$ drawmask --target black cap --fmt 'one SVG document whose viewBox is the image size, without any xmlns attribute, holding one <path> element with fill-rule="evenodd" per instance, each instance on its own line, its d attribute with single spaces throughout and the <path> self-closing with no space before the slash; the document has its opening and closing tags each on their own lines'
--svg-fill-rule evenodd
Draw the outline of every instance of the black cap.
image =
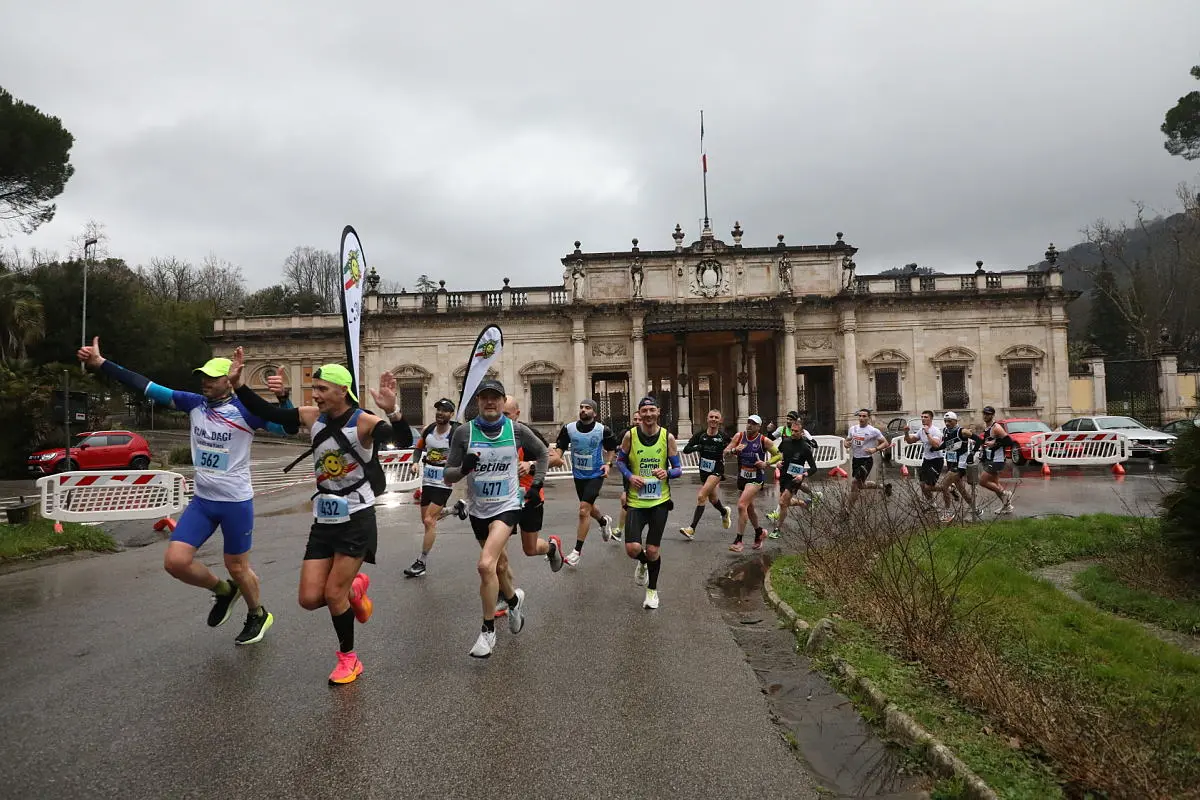
<svg viewBox="0 0 1200 800">
<path fill-rule="evenodd" d="M 658 407 L 658 403 L 652 396 L 647 396 L 642 398 L 639 402 L 638 407 L 639 410 L 645 407 L 649 406 Z"/>
<path fill-rule="evenodd" d="M 990 406 L 986 406 L 982 409 L 982 413 L 991 415 L 995 415 L 995 411 L 994 407 Z"/>
<path fill-rule="evenodd" d="M 503 398 L 506 394 L 503 384 L 500 381 L 492 379 L 483 379 L 475 391 L 475 397 L 485 391 L 491 391 L 500 394 Z"/>
<path fill-rule="evenodd" d="M 795 419 L 799 420 L 800 416 L 798 411 L 792 410 L 794 411 L 789 411 L 786 415 L 788 419 Z"/>
<path fill-rule="evenodd" d="M 455 410 L 455 404 L 449 398 L 442 398 L 434 403 L 435 410 L 447 411 L 451 412 Z"/>
</svg>

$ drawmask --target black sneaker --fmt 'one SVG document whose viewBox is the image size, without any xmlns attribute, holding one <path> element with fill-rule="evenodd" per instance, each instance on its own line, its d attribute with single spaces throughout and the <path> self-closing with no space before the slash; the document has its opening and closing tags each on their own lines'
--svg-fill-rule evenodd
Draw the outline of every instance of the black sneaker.
<svg viewBox="0 0 1200 800">
<path fill-rule="evenodd" d="M 461 520 L 466 521 L 467 519 L 467 506 L 465 500 L 461 499 L 455 503 L 453 510 L 453 514 Z"/>
<path fill-rule="evenodd" d="M 234 590 L 228 595 L 214 595 L 214 603 L 208 615 L 207 621 L 208 627 L 216 627 L 225 623 L 231 616 L 234 603 L 241 597 L 240 587 L 232 580 L 227 581 Z"/>
<path fill-rule="evenodd" d="M 260 613 L 249 612 L 242 630 L 235 639 L 235 645 L 247 645 L 260 642 L 273 623 L 273 616 L 263 608 L 259 608 Z"/>
<path fill-rule="evenodd" d="M 406 577 L 418 577 L 423 576 L 426 572 L 426 564 L 419 558 L 409 567 L 404 569 L 403 572 Z"/>
</svg>

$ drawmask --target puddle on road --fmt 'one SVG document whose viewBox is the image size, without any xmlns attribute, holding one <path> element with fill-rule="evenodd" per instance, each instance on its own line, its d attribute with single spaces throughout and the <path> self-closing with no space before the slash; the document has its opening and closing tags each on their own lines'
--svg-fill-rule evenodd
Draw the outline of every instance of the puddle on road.
<svg viewBox="0 0 1200 800">
<path fill-rule="evenodd" d="M 795 652 L 795 637 L 791 631 L 779 627 L 777 614 L 761 597 L 765 571 L 770 565 L 769 555 L 733 564 L 712 576 L 707 586 L 710 598 L 720 608 L 734 638 L 761 683 L 775 722 L 791 734 L 802 758 L 824 787 L 835 793 L 835 797 L 922 798 L 930 780 L 901 772 L 906 759 L 900 750 L 883 742 L 863 720 L 848 699 L 840 695 L 820 674 L 812 670 L 806 657 Z"/>
</svg>

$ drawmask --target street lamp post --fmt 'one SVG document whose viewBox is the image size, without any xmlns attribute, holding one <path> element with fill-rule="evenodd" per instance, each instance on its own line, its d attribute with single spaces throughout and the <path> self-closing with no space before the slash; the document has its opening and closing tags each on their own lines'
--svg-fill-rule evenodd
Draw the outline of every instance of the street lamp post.
<svg viewBox="0 0 1200 800">
<path fill-rule="evenodd" d="M 87 286 L 89 266 L 92 258 L 94 257 L 95 249 L 99 241 L 95 238 L 89 238 L 85 240 L 84 247 L 83 284 L 82 309 L 81 340 L 81 348 L 87 346 L 86 337 L 87 305 Z M 86 369 L 81 362 L 81 370 Z M 91 255 L 89 255 L 89 248 L 91 248 Z"/>
</svg>

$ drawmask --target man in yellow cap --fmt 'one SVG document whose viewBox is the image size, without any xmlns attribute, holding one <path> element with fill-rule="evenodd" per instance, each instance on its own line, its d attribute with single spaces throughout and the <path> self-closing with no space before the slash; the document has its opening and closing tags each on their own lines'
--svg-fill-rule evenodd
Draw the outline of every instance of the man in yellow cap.
<svg viewBox="0 0 1200 800">
<path fill-rule="evenodd" d="M 327 605 L 338 642 L 337 662 L 328 679 L 331 686 L 352 683 L 364 671 L 354 647 L 354 622 L 367 623 L 374 609 L 367 592 L 371 579 L 360 570 L 364 562 L 374 564 L 378 538 L 374 505 L 377 492 L 384 491 L 385 480 L 374 451 L 377 443 L 395 441 L 403 448 L 412 446 L 412 433 L 397 405 L 395 374 L 384 372 L 377 390 L 370 390 L 375 403 L 394 424 L 359 408 L 351 371 L 339 364 L 325 364 L 313 372 L 313 406 L 285 409 L 273 407 L 241 382 L 245 354 L 240 346 L 235 352 L 229 375 L 237 397 L 254 413 L 287 427 L 302 426 L 310 430 L 317 492 L 314 497 L 313 517 L 300 577 L 299 598 L 302 607 L 312 611 Z"/>
<path fill-rule="evenodd" d="M 250 454 L 255 429 L 298 432 L 296 426 L 274 426 L 248 411 L 232 394 L 229 375 L 231 360 L 215 357 L 193 371 L 201 376 L 202 394 L 177 391 L 161 386 L 102 357 L 97 336 L 90 347 L 79 348 L 77 356 L 88 368 L 111 377 L 159 404 L 189 413 L 195 493 L 171 535 L 163 563 L 167 572 L 182 582 L 212 591 L 215 601 L 206 621 L 211 628 L 227 622 L 238 597 L 243 597 L 249 610 L 243 629 L 234 640 L 239 645 L 258 643 L 273 623 L 273 616 L 261 605 L 258 580 L 249 563 L 254 517 Z M 221 580 L 194 555 L 220 526 L 222 532 L 225 563 L 230 579 Z"/>
</svg>

